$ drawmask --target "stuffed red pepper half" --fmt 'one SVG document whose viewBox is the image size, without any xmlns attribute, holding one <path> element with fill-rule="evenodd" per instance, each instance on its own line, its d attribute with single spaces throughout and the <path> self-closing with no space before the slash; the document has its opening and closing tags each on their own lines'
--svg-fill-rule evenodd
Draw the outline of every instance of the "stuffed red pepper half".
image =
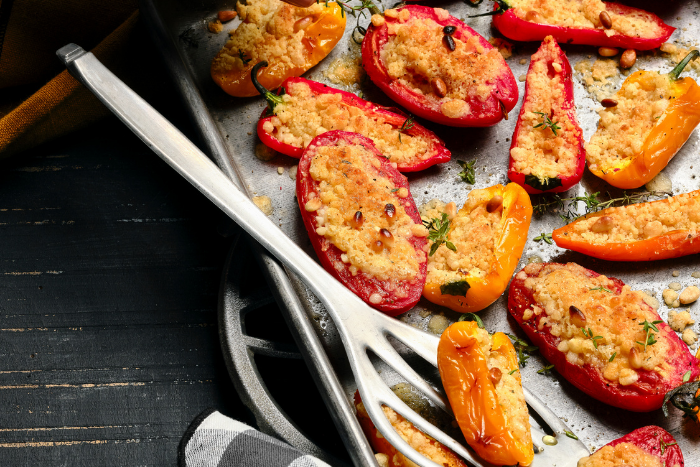
<svg viewBox="0 0 700 467">
<path fill-rule="evenodd" d="M 514 76 L 499 52 L 480 35 L 443 9 L 414 5 L 386 10 L 384 16 L 374 15 L 362 45 L 363 66 L 374 83 L 396 102 L 414 114 L 440 124 L 459 127 L 481 127 L 493 125 L 505 117 L 517 102 L 518 90 Z"/>
<path fill-rule="evenodd" d="M 532 56 L 527 75 L 524 98 L 511 144 L 508 176 L 510 180 L 522 186 L 528 193 L 559 192 L 566 191 L 581 180 L 585 166 L 585 154 L 582 131 L 576 119 L 571 65 L 553 37 L 547 36 L 538 51 Z"/>
<path fill-rule="evenodd" d="M 425 250 L 427 233 L 409 190 L 408 182 L 374 146 L 371 140 L 355 133 L 331 130 L 315 138 L 306 149 L 298 165 L 296 190 L 303 221 L 315 250 L 324 268 L 371 306 L 390 315 L 395 315 L 410 309 L 420 298 L 426 277 L 427 259 Z"/>
<path fill-rule="evenodd" d="M 636 8 L 616 3 L 592 0 L 497 0 L 494 9 L 493 25 L 507 38 L 518 41 L 539 41 L 551 35 L 560 43 L 583 44 L 598 46 L 628 48 L 639 50 L 648 50 L 660 47 L 671 35 L 675 29 L 665 23 L 655 14 Z"/>
<path fill-rule="evenodd" d="M 576 264 L 534 263 L 527 266 L 516 275 L 511 285 L 508 305 L 509 311 L 543 355 L 564 378 L 592 397 L 611 405 L 636 412 L 652 411 L 661 407 L 666 392 L 682 384 L 684 378 L 695 379 L 700 373 L 700 362 L 689 352 L 688 347 L 644 300 L 645 294 L 632 290 L 620 280 L 603 276 Z"/>
<path fill-rule="evenodd" d="M 660 427 L 651 425 L 640 428 L 607 444 L 593 454 L 578 461 L 578 467 L 604 467 L 612 465 L 627 465 L 641 467 L 684 467 L 683 453 L 672 435 Z"/>
<path fill-rule="evenodd" d="M 292 157 L 299 158 L 312 139 L 325 131 L 340 130 L 358 133 L 371 139 L 379 151 L 393 163 L 402 172 L 419 171 L 435 164 L 450 161 L 451 153 L 435 134 L 410 118 L 362 99 L 353 94 L 302 78 L 289 78 L 282 85 L 277 96 L 261 86 L 253 79 L 270 106 L 263 112 L 257 126 L 257 133 L 262 142 L 271 148 Z"/>
</svg>

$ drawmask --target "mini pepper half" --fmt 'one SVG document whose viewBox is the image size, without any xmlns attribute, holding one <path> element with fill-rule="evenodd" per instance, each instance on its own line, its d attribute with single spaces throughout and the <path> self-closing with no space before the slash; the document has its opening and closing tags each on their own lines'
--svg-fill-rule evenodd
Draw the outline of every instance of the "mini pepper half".
<svg viewBox="0 0 700 467">
<path fill-rule="evenodd" d="M 238 97 L 256 96 L 257 92 L 250 78 L 252 67 L 260 61 L 267 61 L 271 64 L 258 77 L 262 85 L 270 89 L 276 88 L 289 76 L 299 76 L 322 60 L 333 49 L 344 33 L 346 22 L 346 18 L 341 6 L 334 2 L 319 2 L 307 8 L 296 7 L 277 0 L 259 0 L 249 5 L 238 4 L 239 15 L 243 21 L 231 35 L 230 39 L 213 60 L 211 67 L 211 77 L 228 94 Z"/>
<path fill-rule="evenodd" d="M 479 34 L 444 9 L 415 5 L 408 5 L 401 8 L 385 10 L 384 16 L 374 14 L 362 44 L 362 59 L 364 68 L 373 82 L 392 99 L 413 114 L 440 124 L 458 127 L 480 127 L 491 126 L 506 118 L 517 102 L 518 88 L 512 72 L 499 52 Z"/>
<path fill-rule="evenodd" d="M 567 190 L 581 180 L 585 166 L 585 155 L 582 132 L 577 122 L 573 88 L 572 71 L 568 59 L 552 36 L 547 36 L 536 53 L 532 56 L 526 79 L 525 95 L 511 143 L 508 176 L 510 180 L 522 186 L 528 193 L 535 194 L 546 192 L 561 192 Z"/>
<path fill-rule="evenodd" d="M 350 93 L 313 81 L 298 77 L 289 78 L 284 81 L 276 94 L 265 89 L 256 78 L 259 68 L 267 66 L 267 62 L 261 62 L 252 69 L 251 78 L 258 91 L 268 102 L 268 106 L 263 112 L 257 124 L 257 133 L 261 141 L 269 147 L 291 157 L 301 158 L 304 150 L 315 136 L 325 131 L 340 130 L 358 133 L 372 139 L 380 152 L 402 172 L 411 172 L 425 169 L 435 164 L 450 161 L 451 154 L 439 137 L 412 119 L 395 111 L 364 100 Z"/>
<path fill-rule="evenodd" d="M 597 131 L 586 145 L 586 157 L 589 170 L 613 186 L 624 189 L 637 188 L 647 183 L 665 167 L 685 143 L 694 129 L 700 122 L 700 86 L 691 78 L 678 78 L 689 61 L 698 57 L 700 52 L 693 50 L 668 74 L 646 71 L 637 71 L 627 78 L 613 98 L 601 101 L 604 107 L 599 113 L 600 117 Z"/>
<path fill-rule="evenodd" d="M 675 29 L 665 23 L 655 14 L 636 8 L 612 2 L 573 0 L 497 0 L 494 6 L 494 10 L 486 15 L 494 15 L 493 24 L 506 38 L 518 41 L 539 41 L 551 35 L 560 43 L 575 44 L 584 44 L 598 46 L 628 48 L 639 50 L 648 50 L 660 47 L 671 35 Z"/>
<path fill-rule="evenodd" d="M 422 296 L 432 302 L 463 313 L 480 311 L 498 299 L 505 290 L 520 259 L 526 241 L 532 214 L 532 206 L 529 196 L 522 187 L 514 183 L 506 185 L 496 185 L 485 189 L 472 191 L 463 207 L 457 212 L 454 202 L 443 205 L 433 205 L 423 209 L 421 213 L 424 225 L 429 229 L 428 240 L 432 242 L 428 260 L 428 274 Z"/>
<path fill-rule="evenodd" d="M 445 330 L 438 345 L 438 367 L 443 385 L 456 419 L 468 444 L 485 460 L 495 465 L 526 466 L 532 463 L 534 456 L 528 412 L 523 392 L 516 351 L 506 334 L 499 332 L 490 335 L 474 322 L 456 322 Z"/>
</svg>

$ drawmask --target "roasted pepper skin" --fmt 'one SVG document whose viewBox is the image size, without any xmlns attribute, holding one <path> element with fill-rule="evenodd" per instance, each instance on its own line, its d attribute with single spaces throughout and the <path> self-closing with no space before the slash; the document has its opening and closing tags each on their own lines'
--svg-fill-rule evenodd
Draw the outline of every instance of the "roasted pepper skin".
<svg viewBox="0 0 700 467">
<path fill-rule="evenodd" d="M 684 467 L 684 458 L 681 450 L 673 436 L 664 429 L 657 426 L 650 425 L 635 430 L 626 435 L 607 444 L 612 447 L 622 443 L 628 443 L 634 445 L 649 454 L 658 458 L 662 466 L 672 467 L 673 466 Z"/>
<path fill-rule="evenodd" d="M 503 213 L 504 223 L 500 237 L 497 241 L 494 258 L 489 270 L 484 277 L 464 277 L 470 286 L 465 296 L 443 295 L 440 286 L 445 284 L 426 282 L 422 295 L 431 302 L 444 306 L 461 313 L 476 312 L 484 309 L 500 297 L 505 290 L 518 263 L 525 245 L 532 215 L 532 206 L 528 194 L 518 184 L 511 183 L 506 186 L 496 185 L 485 189 L 493 196 L 498 195 L 503 197 Z"/>
<path fill-rule="evenodd" d="M 686 344 L 682 342 L 665 321 L 657 324 L 661 334 L 668 336 L 669 348 L 667 362 L 675 368 L 672 374 L 664 380 L 658 373 L 638 369 L 639 381 L 627 387 L 605 379 L 600 370 L 590 365 L 579 366 L 568 362 L 565 353 L 557 349 L 560 339 L 549 332 L 549 326 L 539 329 L 535 314 L 528 320 L 523 319 L 523 312 L 537 304 L 531 291 L 524 286 L 525 280 L 537 274 L 530 275 L 523 269 L 517 274 L 511 283 L 508 300 L 508 310 L 543 356 L 553 365 L 558 373 L 572 384 L 590 396 L 610 405 L 635 412 L 648 412 L 661 408 L 665 393 L 682 383 L 683 376 L 687 371 L 691 371 L 690 381 L 694 380 L 700 373 L 700 361 L 689 352 Z M 615 284 L 609 288 L 613 294 L 620 294 L 625 284 L 619 279 L 608 277 Z M 591 270 L 586 270 L 587 277 L 596 277 L 601 275 Z M 550 263 L 540 263 L 537 267 L 543 267 Z M 645 302 L 639 305 L 651 309 Z"/>
<path fill-rule="evenodd" d="M 605 29 L 597 28 L 567 27 L 536 23 L 519 18 L 515 13 L 514 8 L 509 8 L 503 13 L 494 15 L 493 24 L 503 35 L 510 39 L 518 41 L 540 41 L 551 34 L 559 43 L 574 44 L 583 44 L 597 46 L 642 50 L 649 50 L 657 48 L 667 41 L 675 29 L 662 21 L 658 16 L 640 9 L 616 3 L 606 2 L 606 10 L 621 15 L 645 15 L 661 27 L 663 31 L 658 37 L 650 38 L 641 38 L 616 34 L 610 37 L 605 34 Z M 494 6 L 494 11 L 498 11 L 500 7 L 497 2 Z M 508 5 L 507 1 L 503 2 Z"/>
<path fill-rule="evenodd" d="M 546 62 L 549 69 L 553 71 L 552 64 L 557 63 L 562 68 L 560 74 L 564 87 L 564 104 L 562 108 L 557 110 L 566 115 L 574 128 L 558 130 L 571 132 L 578 143 L 578 149 L 575 172 L 570 176 L 558 175 L 556 183 L 546 183 L 547 187 L 552 185 L 552 189 L 539 189 L 526 182 L 526 175 L 515 170 L 515 162 L 512 155 L 509 160 L 508 178 L 521 186 L 530 194 L 551 193 L 563 192 L 575 185 L 581 180 L 585 167 L 585 156 L 584 143 L 582 131 L 577 122 L 573 88 L 572 71 L 570 64 L 565 54 L 552 37 L 548 36 L 544 41 L 537 53 L 533 55 L 528 71 L 529 75 L 535 62 L 540 61 Z M 517 139 L 520 133 L 524 114 L 529 111 L 537 111 L 537 103 L 528 98 L 528 86 L 526 82 L 524 98 L 512 140 L 510 149 L 517 147 Z M 554 47 L 558 52 L 558 56 L 553 60 L 549 60 L 545 47 Z M 560 113 L 554 113 L 554 108 L 550 119 L 555 122 L 561 120 Z"/>
<path fill-rule="evenodd" d="M 514 107 L 518 99 L 518 91 L 517 84 L 510 68 L 504 63 L 503 73 L 498 77 L 496 91 L 486 100 L 473 99 L 467 102 L 474 111 L 465 117 L 451 118 L 441 113 L 437 101 L 430 100 L 424 95 L 416 92 L 391 77 L 381 59 L 381 52 L 388 39 L 388 28 L 386 24 L 379 27 L 370 24 L 362 44 L 362 60 L 364 69 L 375 84 L 393 100 L 413 114 L 443 125 L 458 127 L 482 127 L 491 126 L 502 120 Z M 443 26 L 454 26 L 456 30 L 452 36 L 466 42 L 470 37 L 477 37 L 481 46 L 488 51 L 494 47 L 475 31 L 456 18 L 451 16 L 444 20 L 439 19 L 433 8 L 416 5 L 408 5 L 397 10 L 409 9 L 412 17 L 430 19 Z M 386 22 L 399 21 L 385 16 Z"/>
<path fill-rule="evenodd" d="M 478 327 L 476 322 L 456 322 L 444 331 L 438 345 L 438 367 L 443 385 L 456 419 L 468 444 L 485 460 L 496 465 L 529 465 L 534 459 L 532 439 L 524 440 L 516 439 L 509 430 L 507 420 L 499 403 L 495 387 L 489 378 L 489 370 L 486 357 L 480 348 L 479 343 L 475 336 Z M 507 360 L 509 371 L 514 371 L 514 375 L 521 385 L 521 379 L 516 352 L 509 338 L 504 333 L 498 332 L 492 335 L 492 352 L 500 353 Z"/>
<path fill-rule="evenodd" d="M 360 98 L 351 93 L 336 89 L 320 83 L 302 78 L 293 77 L 286 80 L 282 83 L 279 93 L 283 89 L 289 94 L 290 84 L 302 82 L 308 85 L 314 95 L 329 94 L 338 94 L 342 96 L 342 103 L 360 109 L 368 116 L 375 116 L 397 128 L 401 128 L 408 117 Z M 451 159 L 451 152 L 445 147 L 444 142 L 431 131 L 414 121 L 412 127 L 402 132 L 411 136 L 422 136 L 432 142 L 430 149 L 435 154 L 428 159 L 415 163 L 397 165 L 397 169 L 401 172 L 411 172 L 423 170 L 435 164 L 447 162 Z M 303 148 L 281 142 L 263 128 L 264 124 L 273 117 L 266 108 L 262 114 L 257 125 L 257 135 L 264 144 L 281 153 L 296 158 L 301 158 L 304 150 Z"/>
<path fill-rule="evenodd" d="M 685 143 L 695 128 L 700 122 L 700 86 L 691 78 L 686 77 L 675 81 L 672 86 L 674 98 L 658 120 L 645 140 L 641 151 L 632 159 L 625 160 L 612 167 L 601 167 L 589 164 L 588 168 L 594 174 L 613 186 L 624 189 L 639 188 L 655 177 L 670 161 Z M 618 93 L 622 93 L 625 87 L 638 83 L 643 86 L 646 80 L 657 72 L 637 71 L 626 79 Z"/>
<path fill-rule="evenodd" d="M 370 306 L 391 316 L 401 314 L 414 306 L 420 298 L 427 271 L 427 260 L 420 263 L 418 274 L 410 283 L 405 284 L 405 293 L 399 298 L 386 283 L 359 271 L 354 277 L 347 266 L 338 269 L 337 265 L 344 265 L 341 256 L 343 252 L 316 232 L 315 213 L 306 211 L 305 207 L 312 194 L 318 194 L 318 183 L 309 175 L 312 158 L 317 147 L 337 145 L 341 141 L 353 144 L 358 144 L 375 153 L 380 164 L 378 170 L 381 175 L 391 180 L 397 189 L 404 188 L 408 191 L 408 197 L 401 199 L 395 191 L 394 205 L 403 207 L 408 215 L 417 224 L 421 224 L 421 219 L 410 191 L 407 178 L 398 172 L 391 164 L 374 146 L 370 139 L 355 133 L 336 131 L 327 132 L 314 138 L 307 148 L 299 162 L 296 181 L 296 192 L 302 219 L 321 264 L 327 271 Z M 410 242 L 415 250 L 422 252 L 427 242 L 425 238 L 413 236 Z M 370 303 L 370 297 L 373 293 L 388 294 L 391 300 L 384 300 L 379 304 Z"/>
<path fill-rule="evenodd" d="M 697 232 L 686 230 L 675 230 L 665 234 L 634 242 L 613 242 L 602 244 L 594 244 L 586 241 L 573 239 L 573 234 L 576 224 L 584 219 L 597 218 L 604 216 L 613 208 L 608 208 L 588 215 L 565 226 L 555 230 L 552 234 L 552 238 L 559 247 L 576 251 L 597 258 L 613 261 L 647 261 L 674 258 L 700 253 L 700 236 Z M 696 196 L 700 196 L 700 189 L 691 193 Z M 658 203 L 665 202 L 665 200 L 651 202 Z"/>
<path fill-rule="evenodd" d="M 306 51 L 305 61 L 299 65 L 273 61 L 257 76 L 260 83 L 268 89 L 276 89 L 287 77 L 299 76 L 318 63 L 331 51 L 342 37 L 345 29 L 346 16 L 342 11 L 341 6 L 334 2 L 324 4 L 324 10 L 319 14 L 313 16 L 313 23 L 307 27 L 303 40 Z M 224 71 L 215 67 L 216 58 L 211 66 L 211 75 L 216 84 L 220 86 L 226 93 L 236 97 L 244 97 L 257 96 L 258 92 L 254 86 L 250 77 L 252 68 L 256 63 L 252 60 L 240 70 L 232 69 Z M 287 10 L 294 7 L 285 4 L 280 14 L 290 14 Z"/>
</svg>

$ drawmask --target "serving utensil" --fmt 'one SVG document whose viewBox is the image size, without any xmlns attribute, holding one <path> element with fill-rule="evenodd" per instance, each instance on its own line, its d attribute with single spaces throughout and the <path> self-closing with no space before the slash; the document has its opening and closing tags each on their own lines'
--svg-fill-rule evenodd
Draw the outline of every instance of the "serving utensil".
<svg viewBox="0 0 700 467">
<path fill-rule="evenodd" d="M 427 397 L 436 406 L 450 414 L 449 405 L 443 393 L 431 386 L 404 361 L 388 340 L 388 335 L 395 338 L 436 367 L 438 338 L 372 309 L 329 274 L 263 214 L 247 196 L 203 153 L 178 130 L 99 62 L 94 56 L 75 44 L 70 44 L 58 50 L 57 54 L 72 75 L 87 87 L 141 139 L 156 153 L 293 272 L 301 277 L 327 309 L 339 332 L 362 399 L 369 415 L 380 433 L 410 460 L 423 467 L 438 466 L 414 450 L 395 431 L 384 415 L 382 405 L 390 407 L 425 433 L 431 436 L 477 467 L 486 467 L 490 465 L 464 446 L 422 418 L 395 395 L 380 377 L 370 360 L 369 352 L 376 355 L 393 368 L 410 384 Z M 566 425 L 534 395 L 524 388 L 526 400 L 531 411 L 531 425 L 536 454 L 533 467 L 574 466 L 578 459 L 589 454 L 585 445 L 575 438 Z"/>
</svg>

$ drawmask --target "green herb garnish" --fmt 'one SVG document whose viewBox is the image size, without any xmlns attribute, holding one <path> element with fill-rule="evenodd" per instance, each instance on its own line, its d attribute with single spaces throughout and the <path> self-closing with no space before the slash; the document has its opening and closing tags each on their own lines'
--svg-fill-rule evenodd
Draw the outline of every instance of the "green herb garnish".
<svg viewBox="0 0 700 467">
<path fill-rule="evenodd" d="M 552 235 L 551 233 L 541 233 L 541 234 L 533 239 L 534 241 L 538 242 L 543 240 L 548 244 L 553 244 Z"/>
<path fill-rule="evenodd" d="M 565 222 L 569 223 L 585 215 L 592 213 L 614 206 L 622 206 L 634 204 L 647 201 L 651 198 L 660 198 L 666 196 L 672 196 L 672 193 L 664 192 L 641 192 L 629 194 L 625 190 L 622 197 L 616 198 L 612 198 L 608 192 L 607 194 L 610 199 L 603 201 L 599 199 L 600 192 L 568 198 L 562 198 L 557 193 L 544 198 L 538 203 L 533 206 L 533 212 L 537 215 L 542 215 L 551 208 L 560 213 L 559 215 Z M 584 203 L 584 213 L 580 214 L 578 210 L 579 202 Z"/>
<path fill-rule="evenodd" d="M 534 128 L 548 128 L 552 131 L 555 136 L 557 136 L 556 130 L 560 130 L 562 128 L 557 124 L 560 122 L 553 122 L 547 114 L 542 112 L 533 112 L 543 117 L 543 122 L 539 124 L 534 126 Z"/>
<path fill-rule="evenodd" d="M 429 233 L 427 239 L 433 242 L 430 249 L 429 256 L 432 256 L 443 242 L 448 249 L 456 252 L 457 250 L 454 244 L 447 240 L 447 236 L 449 232 L 450 222 L 446 213 L 442 213 L 441 219 L 434 218 L 429 221 L 423 221 L 424 226 L 428 229 Z"/>
<path fill-rule="evenodd" d="M 671 402 L 675 407 L 684 412 L 684 416 L 696 421 L 700 421 L 698 417 L 698 411 L 700 408 L 700 394 L 696 395 L 700 389 L 700 381 L 685 383 L 670 391 L 665 395 L 662 407 L 665 416 L 668 416 L 667 402 Z"/>
<path fill-rule="evenodd" d="M 600 286 L 593 288 L 589 288 L 589 291 L 602 291 L 610 293 L 614 293 L 609 289 L 608 289 L 602 286 Z"/>
<path fill-rule="evenodd" d="M 650 323 L 646 320 L 640 324 L 639 322 L 640 326 L 643 326 L 643 331 L 646 332 L 646 339 L 644 343 L 638 341 L 634 341 L 637 343 L 644 346 L 644 351 L 646 351 L 648 345 L 654 345 L 657 341 L 654 332 L 659 332 L 659 329 L 655 326 L 663 321 L 660 320 L 654 321 Z"/>
<path fill-rule="evenodd" d="M 682 380 L 684 384 L 685 383 L 688 382 L 692 373 L 691 370 L 688 370 L 684 375 Z"/>
<path fill-rule="evenodd" d="M 537 371 L 538 374 L 544 374 L 542 375 L 550 374 L 552 370 L 553 368 L 554 370 L 554 365 L 552 364 L 550 364 Z"/>
<path fill-rule="evenodd" d="M 517 352 L 520 366 L 525 367 L 526 363 L 529 358 L 529 354 L 538 350 L 538 347 L 532 345 L 528 342 L 519 338 L 514 335 L 506 334 L 511 340 L 516 351 Z"/>
<path fill-rule="evenodd" d="M 440 290 L 442 295 L 462 296 L 465 297 L 470 287 L 469 283 L 464 280 L 456 281 L 445 284 L 440 285 Z M 482 322 L 479 327 L 483 326 Z"/>
<path fill-rule="evenodd" d="M 583 333 L 585 337 L 592 340 L 593 344 L 597 350 L 598 346 L 597 340 L 599 339 L 603 339 L 603 336 L 594 336 L 592 331 L 589 327 L 587 330 L 584 328 L 580 328 Z"/>
<path fill-rule="evenodd" d="M 414 127 L 415 123 L 413 117 L 409 116 L 403 123 L 399 130 L 398 131 L 398 136 L 400 143 L 401 141 L 401 134 L 410 130 L 410 129 Z"/>
<path fill-rule="evenodd" d="M 565 435 L 570 438 L 576 440 L 580 439 L 573 433 L 567 430 L 565 430 Z"/>
<path fill-rule="evenodd" d="M 617 352 L 614 352 L 608 361 L 611 362 L 615 359 Z"/>
<path fill-rule="evenodd" d="M 461 179 L 466 183 L 471 185 L 475 184 L 475 171 L 474 166 L 476 161 L 474 160 L 468 162 L 460 160 L 455 161 L 461 166 L 463 170 L 458 174 Z"/>
</svg>

